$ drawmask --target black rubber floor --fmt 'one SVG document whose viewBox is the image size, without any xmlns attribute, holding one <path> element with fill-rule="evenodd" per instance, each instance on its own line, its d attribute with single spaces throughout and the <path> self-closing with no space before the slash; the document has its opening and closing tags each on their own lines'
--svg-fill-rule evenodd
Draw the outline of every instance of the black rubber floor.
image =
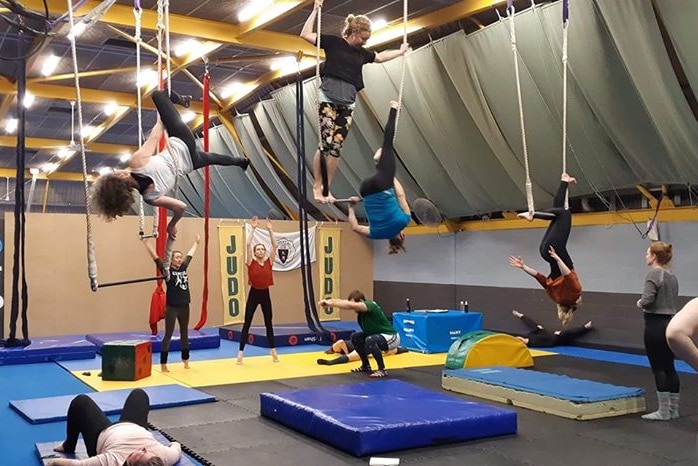
<svg viewBox="0 0 698 466">
<path fill-rule="evenodd" d="M 576 421 L 518 408 L 518 435 L 488 439 L 465 443 L 403 451 L 380 455 L 400 458 L 402 465 L 490 465 L 494 466 L 523 465 L 550 466 L 576 465 L 583 466 L 633 466 L 696 465 L 696 426 L 698 422 L 698 397 L 695 392 L 697 377 L 682 374 L 681 418 L 670 422 L 650 422 L 633 415 L 590 421 Z M 368 458 L 356 458 L 259 416 L 259 393 L 364 381 L 359 375 L 347 374 L 211 387 L 201 389 L 218 397 L 220 402 L 151 412 L 151 422 L 217 466 L 240 465 L 270 466 L 275 465 L 368 465 Z M 536 370 L 564 374 L 575 377 L 629 386 L 644 387 L 648 392 L 648 410 L 656 409 L 651 371 L 646 368 L 559 356 L 536 357 Z M 390 371 L 390 376 L 428 389 L 441 390 L 441 366 Z M 484 402 L 476 398 L 461 396 L 465 399 Z"/>
</svg>

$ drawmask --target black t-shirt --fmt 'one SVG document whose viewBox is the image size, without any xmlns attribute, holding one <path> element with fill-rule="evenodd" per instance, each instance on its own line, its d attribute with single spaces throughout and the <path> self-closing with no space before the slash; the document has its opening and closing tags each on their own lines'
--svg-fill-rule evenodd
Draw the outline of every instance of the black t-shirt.
<svg viewBox="0 0 698 466">
<path fill-rule="evenodd" d="M 179 307 L 188 305 L 190 302 L 190 294 L 188 280 L 187 268 L 193 256 L 187 255 L 178 269 L 176 269 L 170 266 L 169 273 L 170 276 L 167 282 L 166 297 L 166 303 L 167 305 Z M 155 260 L 161 270 L 163 266 L 161 259 L 157 259 Z"/>
<path fill-rule="evenodd" d="M 351 45 L 345 40 L 339 36 L 321 34 L 320 41 L 320 47 L 326 51 L 326 59 L 321 72 L 321 76 L 331 76 L 350 83 L 355 86 L 357 92 L 364 88 L 362 73 L 363 64 L 375 62 L 376 53 L 361 47 Z"/>
</svg>

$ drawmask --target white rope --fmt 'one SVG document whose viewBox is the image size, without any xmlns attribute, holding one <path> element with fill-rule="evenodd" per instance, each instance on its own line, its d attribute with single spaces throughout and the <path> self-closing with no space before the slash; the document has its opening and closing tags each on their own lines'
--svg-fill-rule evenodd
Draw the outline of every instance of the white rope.
<svg viewBox="0 0 698 466">
<path fill-rule="evenodd" d="M 401 77 L 398 94 L 398 105 L 395 123 L 395 130 L 393 140 L 394 142 L 397 135 L 397 131 L 401 110 L 407 64 L 406 52 L 402 57 L 401 72 Z M 408 6 L 408 0 L 403 0 L 403 44 L 407 43 L 407 28 Z"/>
<path fill-rule="evenodd" d="M 137 108 L 138 130 L 138 144 L 139 150 L 142 146 L 143 138 L 142 111 L 142 96 L 141 89 L 142 85 L 141 78 L 141 25 L 142 9 L 134 7 L 133 11 L 135 22 L 135 34 L 134 36 L 136 44 L 136 76 Z M 143 197 L 138 193 L 139 236 L 143 239 L 145 235 L 145 227 L 144 204 Z"/>
<path fill-rule="evenodd" d="M 518 55 L 515 28 L 515 20 L 514 22 L 515 10 L 513 6 L 507 9 L 508 22 L 510 27 L 511 48 L 513 53 L 517 94 L 519 111 L 521 133 L 525 167 L 525 182 L 527 202 L 528 211 L 532 214 L 535 210 L 529 166 L 526 136 L 520 78 Z"/>
<path fill-rule="evenodd" d="M 76 36 L 74 33 L 74 21 L 72 0 L 67 0 L 69 17 L 71 53 L 73 61 L 74 81 L 76 91 L 79 127 L 79 136 L 86 205 L 86 238 L 88 265 L 88 274 L 93 292 L 98 289 L 98 274 L 97 263 L 92 233 L 92 229 L 89 202 L 89 190 L 86 157 L 85 146 L 83 132 L 83 123 L 82 104 L 76 46 Z"/>
<path fill-rule="evenodd" d="M 568 21 L 563 22 L 563 38 L 562 53 L 563 75 L 563 101 L 562 134 L 562 172 L 567 173 L 567 99 L 568 57 Z M 565 192 L 565 201 L 564 205 L 565 209 L 569 209 L 569 198 L 568 191 Z"/>
<path fill-rule="evenodd" d="M 165 35 L 166 49 L 166 57 L 167 79 L 167 85 L 168 95 L 171 91 L 171 59 L 170 38 L 169 15 L 169 0 L 163 0 L 163 7 Z"/>
</svg>

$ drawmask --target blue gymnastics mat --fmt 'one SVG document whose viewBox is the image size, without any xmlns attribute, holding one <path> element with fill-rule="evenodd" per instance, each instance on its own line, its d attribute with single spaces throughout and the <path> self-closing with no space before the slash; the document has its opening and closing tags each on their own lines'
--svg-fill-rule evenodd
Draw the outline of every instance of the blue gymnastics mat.
<svg viewBox="0 0 698 466">
<path fill-rule="evenodd" d="M 290 324 L 274 325 L 274 342 L 276 347 L 292 346 L 312 344 L 331 344 L 336 341 L 342 339 L 348 339 L 355 330 L 356 325 L 352 326 L 339 322 L 331 322 L 322 325 L 327 332 L 314 332 L 305 324 Z M 266 334 L 266 328 L 263 326 L 251 326 L 249 332 L 247 344 L 268 348 L 271 346 Z M 240 341 L 241 336 L 242 324 L 232 324 L 219 328 L 220 337 L 232 341 Z"/>
<path fill-rule="evenodd" d="M 19 364 L 23 364 L 80 359 L 94 359 L 96 354 L 97 349 L 95 345 L 89 341 L 83 336 L 63 336 L 61 337 L 51 337 L 36 339 L 32 339 L 31 344 L 25 347 L 0 347 L 0 365 Z"/>
<path fill-rule="evenodd" d="M 35 444 L 37 454 L 40 462 L 44 465 L 57 458 L 65 458 L 79 460 L 83 460 L 88 458 L 85 445 L 81 438 L 77 443 L 75 454 L 68 454 L 55 452 L 53 448 L 63 440 L 58 440 L 54 442 L 38 443 Z M 201 464 L 183 452 L 179 460 L 174 466 L 196 466 Z M 159 432 L 152 431 L 154 438 L 165 445 L 169 445 L 170 441 Z"/>
<path fill-rule="evenodd" d="M 156 335 L 151 335 L 150 332 L 143 331 L 141 332 L 107 333 L 99 334 L 88 334 L 85 338 L 97 346 L 97 352 L 101 355 L 101 349 L 104 344 L 111 341 L 122 340 L 133 340 L 150 341 L 152 344 L 152 353 L 158 353 L 161 349 L 164 332 L 160 332 Z M 204 329 L 200 331 L 189 329 L 189 346 L 191 350 L 217 348 L 220 346 L 220 338 L 218 329 Z M 178 330 L 175 332 L 171 341 L 169 351 L 174 352 L 181 350 L 181 344 Z"/>
<path fill-rule="evenodd" d="M 261 414 L 291 428 L 356 456 L 360 456 L 510 434 L 517 433 L 517 415 L 515 411 L 463 400 L 450 395 L 432 391 L 397 380 L 383 380 L 363 383 L 295 390 L 276 394 L 260 393 Z"/>
<path fill-rule="evenodd" d="M 444 376 L 466 379 L 508 388 L 524 392 L 533 393 L 577 403 L 593 403 L 603 401 L 642 396 L 646 393 L 642 388 L 618 386 L 592 381 L 572 378 L 567 376 L 530 370 L 496 366 L 487 368 L 446 370 L 443 371 Z"/>
<path fill-rule="evenodd" d="M 67 411 L 70 404 L 75 395 L 9 401 L 10 407 L 32 424 L 37 424 L 62 421 L 67 420 Z M 195 389 L 175 384 L 142 388 L 149 396 L 151 409 L 157 409 L 212 402 L 216 401 L 215 397 Z M 87 393 L 107 415 L 117 414 L 121 413 L 125 401 L 132 389 L 125 389 L 100 392 Z"/>
</svg>

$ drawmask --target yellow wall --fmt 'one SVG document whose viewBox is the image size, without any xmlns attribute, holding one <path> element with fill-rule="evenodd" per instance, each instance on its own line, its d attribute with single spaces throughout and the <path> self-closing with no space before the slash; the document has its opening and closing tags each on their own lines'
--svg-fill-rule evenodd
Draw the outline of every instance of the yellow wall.
<svg viewBox="0 0 698 466">
<path fill-rule="evenodd" d="M 154 282 L 100 289 L 96 294 L 90 290 L 87 266 L 85 215 L 71 214 L 28 214 L 26 226 L 26 268 L 29 296 L 29 324 L 30 338 L 64 335 L 106 332 L 148 330 L 150 298 L 155 287 Z M 138 217 L 131 216 L 109 223 L 93 218 L 93 235 L 101 283 L 155 275 L 155 268 L 137 236 Z M 373 289 L 373 265 L 371 244 L 352 232 L 345 222 L 331 225 L 341 228 L 341 293 L 344 298 L 354 288 L 362 289 L 369 297 Z M 278 324 L 305 322 L 300 270 L 276 274 L 271 294 L 274 307 L 274 322 Z M 211 236 L 209 244 L 209 298 L 207 327 L 221 325 L 223 304 L 221 295 L 220 260 L 217 226 L 222 220 L 212 219 L 210 225 Z M 189 268 L 189 274 L 192 297 L 192 327 L 200 318 L 203 275 L 203 241 Z M 7 213 L 5 225 L 5 328 L 7 337 L 11 295 L 14 216 Z M 203 219 L 185 218 L 179 224 L 177 247 L 186 253 L 198 232 L 203 236 Z M 273 221 L 276 232 L 298 231 L 298 224 L 294 221 Z M 316 298 L 318 298 L 318 269 L 315 263 L 313 269 Z M 342 320 L 354 320 L 353 312 L 342 311 Z M 255 314 L 255 323 L 262 323 L 261 311 Z M 238 222 L 225 219 L 226 223 Z"/>
</svg>

